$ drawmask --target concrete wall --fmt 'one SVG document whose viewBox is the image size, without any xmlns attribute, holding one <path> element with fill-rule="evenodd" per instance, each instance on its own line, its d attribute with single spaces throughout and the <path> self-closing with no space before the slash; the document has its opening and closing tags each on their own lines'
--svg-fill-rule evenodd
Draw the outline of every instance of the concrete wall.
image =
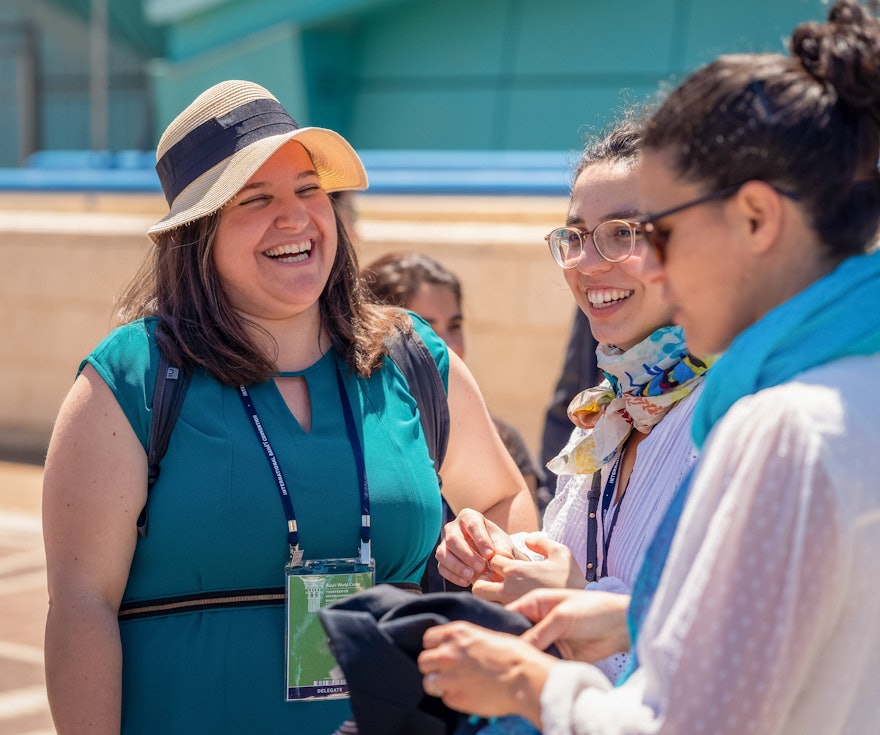
<svg viewBox="0 0 880 735">
<path fill-rule="evenodd" d="M 0 199 L 0 349 L 0 450 L 38 457 L 43 455 L 59 405 L 73 381 L 79 362 L 112 326 L 114 298 L 134 272 L 149 244 L 143 232 L 164 211 L 160 196 L 47 194 L 20 195 L 4 194 Z M 560 271 L 549 258 L 542 236 L 563 218 L 567 203 L 564 198 L 446 197 L 399 197 L 360 195 L 358 201 L 361 262 L 365 263 L 390 250 L 418 250 L 436 257 L 458 274 L 463 283 L 468 364 L 475 375 L 493 412 L 518 427 L 534 453 L 538 447 L 543 412 L 558 372 L 574 307 Z"/>
</svg>

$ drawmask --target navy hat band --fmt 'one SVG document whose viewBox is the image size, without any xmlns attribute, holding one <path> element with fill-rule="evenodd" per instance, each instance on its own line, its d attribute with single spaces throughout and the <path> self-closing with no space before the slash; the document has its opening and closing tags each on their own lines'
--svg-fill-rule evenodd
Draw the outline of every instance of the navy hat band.
<svg viewBox="0 0 880 735">
<path fill-rule="evenodd" d="M 299 125 L 286 111 L 279 102 L 271 99 L 259 99 L 239 106 L 224 115 L 209 120 L 196 127 L 167 151 L 155 165 L 169 207 L 183 190 L 200 176 L 238 151 L 263 138 L 288 133 L 299 129 Z"/>
</svg>

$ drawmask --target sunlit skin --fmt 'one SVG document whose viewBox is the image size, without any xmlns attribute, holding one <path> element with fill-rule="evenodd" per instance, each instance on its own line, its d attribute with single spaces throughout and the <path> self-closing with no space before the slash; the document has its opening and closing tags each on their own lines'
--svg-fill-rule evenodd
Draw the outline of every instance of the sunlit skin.
<svg viewBox="0 0 880 735">
<path fill-rule="evenodd" d="M 542 652 L 554 643 L 566 659 L 594 662 L 618 651 L 628 650 L 630 645 L 626 617 L 630 597 L 598 591 L 538 589 L 530 592 L 508 606 L 536 624 L 519 638 L 460 621 L 430 628 L 423 635 L 424 649 L 418 657 L 419 668 L 424 677 L 424 689 L 432 696 L 441 696 L 445 704 L 454 709 L 487 717 L 514 714 L 527 718 L 538 728 L 542 727 L 540 697 L 550 671 L 559 659 Z"/>
<path fill-rule="evenodd" d="M 664 298 L 662 285 L 653 278 L 644 275 L 645 261 L 654 257 L 643 241 L 637 241 L 634 253 L 622 263 L 610 263 L 601 257 L 589 240 L 575 268 L 562 271 L 578 305 L 588 318 L 592 333 L 598 342 L 615 345 L 624 351 L 639 343 L 660 327 L 671 323 L 671 308 Z M 566 225 L 591 230 L 601 223 L 613 219 L 637 221 L 641 213 L 638 203 L 637 174 L 636 169 L 617 163 L 601 163 L 586 167 L 576 179 Z"/>
<path fill-rule="evenodd" d="M 425 282 L 420 285 L 413 298 L 408 308 L 419 315 L 428 322 L 441 339 L 445 342 L 450 349 L 463 359 L 465 350 L 463 328 L 463 317 L 460 304 L 452 288 L 445 285 Z"/>
<path fill-rule="evenodd" d="M 539 563 L 528 561 L 513 546 L 506 534 L 471 509 L 459 514 L 454 522 L 447 525 L 437 555 L 440 570 L 444 577 L 459 585 L 473 584 L 473 594 L 484 599 L 507 603 L 538 587 L 583 587 L 583 573 L 571 552 L 565 545 L 543 536 L 529 537 L 524 543 L 546 558 Z M 626 350 L 641 342 L 659 328 L 671 324 L 672 308 L 663 296 L 664 283 L 657 277 L 656 257 L 648 245 L 640 238 L 631 257 L 621 263 L 611 263 L 601 257 L 590 240 L 575 268 L 563 270 L 564 277 L 580 307 L 589 319 L 591 330 L 598 341 Z M 638 172 L 635 167 L 619 163 L 597 163 L 584 168 L 575 183 L 566 224 L 589 230 L 610 219 L 638 221 L 642 214 L 638 199 Z M 621 470 L 620 487 L 624 489 L 637 456 L 637 447 L 647 434 L 633 433 Z M 489 553 L 477 551 L 488 547 Z"/>
<path fill-rule="evenodd" d="M 48 450 L 44 474 L 44 519 L 48 588 L 51 602 L 47 616 L 45 652 L 48 695 L 59 733 L 120 733 L 123 695 L 123 651 L 118 618 L 120 605 L 131 573 L 138 537 L 134 523 L 147 501 L 147 454 L 128 416 L 108 383 L 88 364 L 75 381 L 58 414 Z M 220 211 L 209 253 L 223 292 L 254 337 L 256 349 L 273 361 L 279 372 L 304 371 L 331 348 L 329 337 L 322 328 L 318 299 L 324 291 L 340 247 L 332 205 L 304 148 L 291 141 L 273 155 Z M 538 526 L 534 503 L 519 471 L 497 435 L 475 380 L 456 354 L 448 355 L 449 441 L 442 469 L 444 495 L 453 509 L 473 507 L 512 532 L 533 530 Z M 277 376 L 274 385 L 304 431 L 311 429 L 311 401 L 305 376 Z M 330 466 L 328 490 L 337 492 Z"/>
<path fill-rule="evenodd" d="M 313 339 L 320 324 L 318 298 L 327 282 L 337 250 L 336 222 L 329 197 L 321 188 L 318 175 L 307 152 L 299 142 L 291 141 L 278 150 L 251 178 L 222 210 L 212 252 L 218 274 L 233 306 L 241 315 L 273 332 L 291 326 L 304 327 Z"/>
<path fill-rule="evenodd" d="M 723 351 L 734 337 L 757 317 L 749 305 L 758 306 L 751 293 L 748 272 L 744 267 L 744 260 L 727 220 L 731 199 L 697 206 L 672 215 L 656 223 L 658 228 L 671 234 L 665 264 L 661 271 L 655 259 L 652 271 L 672 307 L 672 319 L 683 327 L 689 347 L 697 354 L 708 355 Z M 705 187 L 683 182 L 677 179 L 659 154 L 645 152 L 641 162 L 639 184 L 645 212 L 658 212 L 694 199 L 706 192 Z"/>
<path fill-rule="evenodd" d="M 765 182 L 754 180 L 746 183 L 731 197 L 686 209 L 655 222 L 659 231 L 670 235 L 663 265 L 654 256 L 645 260 L 644 276 L 662 288 L 665 297 L 672 306 L 672 319 L 683 327 L 690 351 L 698 355 L 712 355 L 724 351 L 736 336 L 761 318 L 770 310 L 830 271 L 834 264 L 826 255 L 799 204 L 780 194 Z M 651 151 L 643 154 L 639 175 L 640 200 L 647 214 L 675 207 L 707 193 L 706 187 L 679 179 L 663 153 Z"/>
</svg>

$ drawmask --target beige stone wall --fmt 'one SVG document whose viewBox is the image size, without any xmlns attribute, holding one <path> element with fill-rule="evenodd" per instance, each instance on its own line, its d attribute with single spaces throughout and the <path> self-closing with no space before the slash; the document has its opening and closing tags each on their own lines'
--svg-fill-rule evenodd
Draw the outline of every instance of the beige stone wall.
<svg viewBox="0 0 880 735">
<path fill-rule="evenodd" d="M 565 199 L 413 197 L 360 196 L 358 200 L 361 263 L 366 263 L 389 250 L 417 250 L 434 256 L 459 275 L 463 283 L 468 365 L 476 377 L 493 412 L 518 427 L 532 450 L 537 451 L 545 406 L 558 373 L 574 307 L 560 270 L 551 262 L 542 236 L 565 216 Z M 72 381 L 79 362 L 112 326 L 114 298 L 137 267 L 149 243 L 143 232 L 162 213 L 163 201 L 157 196 L 1 195 L 0 204 L 0 450 L 43 453 L 59 406 Z"/>
</svg>

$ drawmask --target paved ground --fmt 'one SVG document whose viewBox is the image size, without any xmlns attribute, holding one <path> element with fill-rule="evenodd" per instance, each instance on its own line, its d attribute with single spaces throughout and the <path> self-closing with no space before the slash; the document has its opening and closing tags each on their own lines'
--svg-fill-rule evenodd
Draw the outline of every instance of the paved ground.
<svg viewBox="0 0 880 735">
<path fill-rule="evenodd" d="M 44 557 L 40 519 L 42 468 L 38 466 L 0 461 L 0 735 L 55 735 L 46 700 L 42 650 L 47 599 Z"/>
</svg>

